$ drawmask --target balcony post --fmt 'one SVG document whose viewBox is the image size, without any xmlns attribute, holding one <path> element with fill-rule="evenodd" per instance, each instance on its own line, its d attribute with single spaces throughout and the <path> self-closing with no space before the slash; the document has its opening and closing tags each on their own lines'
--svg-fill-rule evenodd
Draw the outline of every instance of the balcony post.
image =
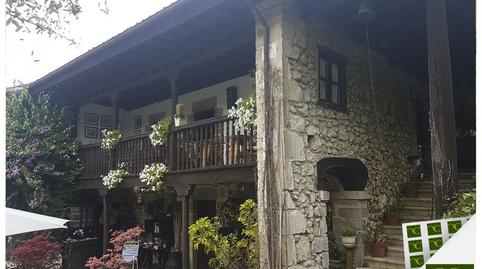
<svg viewBox="0 0 482 269">
<path fill-rule="evenodd" d="M 178 104 L 178 93 L 176 87 L 176 83 L 178 79 L 178 75 L 177 70 L 173 70 L 173 71 L 169 73 L 168 78 L 170 86 L 171 94 L 171 115 L 174 117 L 176 109 L 176 105 Z"/>
<path fill-rule="evenodd" d="M 188 224 L 188 219 L 189 209 L 188 207 L 189 197 L 191 190 L 191 186 L 187 185 L 188 186 L 180 186 L 175 188 L 176 192 L 178 196 L 181 200 L 181 245 L 182 261 L 182 269 L 189 269 L 189 247 Z"/>
<path fill-rule="evenodd" d="M 109 234 L 108 211 L 107 190 L 108 189 L 102 188 L 100 190 L 99 188 L 99 193 L 102 199 L 103 208 L 103 212 L 102 219 L 103 225 L 102 229 L 103 233 L 102 248 L 102 252 L 104 255 L 107 251 L 109 239 Z"/>
<path fill-rule="evenodd" d="M 176 82 L 178 78 L 178 74 L 177 70 L 173 70 L 175 71 L 170 72 L 168 78 L 170 86 L 171 94 L 171 126 L 174 126 L 174 119 L 176 108 L 176 106 L 178 102 L 178 95 L 176 87 Z M 172 171 L 176 169 L 174 160 L 175 158 L 175 138 L 174 133 L 170 132 L 168 140 L 169 153 L 168 154 L 168 165 L 170 170 Z"/>
<path fill-rule="evenodd" d="M 457 190 L 457 181 L 456 177 L 457 167 L 456 133 L 452 77 L 450 49 L 446 9 L 444 0 L 426 0 L 426 15 L 428 50 L 428 67 L 430 108 L 429 119 L 431 138 L 431 149 L 433 181 L 434 185 L 433 195 L 435 206 L 435 217 L 440 218 L 444 210 L 444 200 L 448 197 L 452 197 Z"/>
<path fill-rule="evenodd" d="M 119 127 L 119 116 L 118 97 L 118 91 L 110 95 L 110 100 L 112 105 L 113 125 L 113 129 L 118 129 Z M 117 154 L 116 155 L 117 149 L 113 149 L 109 151 L 109 167 L 111 170 L 116 169 L 116 168 L 117 158 L 116 160 Z"/>
</svg>

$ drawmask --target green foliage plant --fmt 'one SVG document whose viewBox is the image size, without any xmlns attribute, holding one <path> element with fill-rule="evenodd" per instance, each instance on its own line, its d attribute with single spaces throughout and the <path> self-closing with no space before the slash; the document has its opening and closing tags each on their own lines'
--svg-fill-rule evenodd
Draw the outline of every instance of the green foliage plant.
<svg viewBox="0 0 482 269">
<path fill-rule="evenodd" d="M 56 105 L 51 100 L 50 94 L 42 93 L 32 98 L 26 88 L 21 90 L 7 92 L 6 115 L 6 203 L 8 207 L 34 211 L 45 214 L 60 217 L 64 216 L 67 205 L 73 196 L 74 180 L 81 174 L 82 166 L 78 158 L 77 153 L 79 142 L 72 138 L 72 117 L 67 108 Z"/>
<path fill-rule="evenodd" d="M 167 141 L 171 124 L 171 120 L 167 117 L 160 120 L 155 124 L 151 126 L 152 130 L 152 132 L 149 136 L 152 144 L 154 146 L 160 145 L 164 145 Z"/>
<path fill-rule="evenodd" d="M 469 216 L 475 214 L 476 210 L 476 192 L 475 187 L 472 191 L 468 192 L 462 192 L 457 194 L 452 198 L 447 200 L 447 208 L 443 215 L 444 218 L 453 218 L 458 217 Z"/>
<path fill-rule="evenodd" d="M 201 218 L 189 227 L 189 233 L 195 249 L 199 249 L 202 244 L 206 253 L 213 256 L 209 261 L 209 266 L 216 269 L 227 268 L 259 268 L 258 229 L 256 204 L 254 200 L 247 199 L 240 207 L 237 219 L 243 227 L 240 234 L 235 232 L 227 235 L 221 233 L 221 222 L 218 217 L 210 218 L 207 217 Z"/>
<path fill-rule="evenodd" d="M 342 226 L 341 228 L 341 232 L 342 236 L 351 237 L 353 237 L 357 235 L 357 230 L 354 228 L 350 226 Z"/>
</svg>

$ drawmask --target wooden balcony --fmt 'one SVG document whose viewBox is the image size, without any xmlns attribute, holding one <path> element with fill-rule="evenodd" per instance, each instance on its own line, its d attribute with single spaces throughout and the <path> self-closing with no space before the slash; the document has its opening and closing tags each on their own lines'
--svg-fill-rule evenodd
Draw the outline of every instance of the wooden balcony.
<svg viewBox="0 0 482 269">
<path fill-rule="evenodd" d="M 162 162 L 170 168 L 170 173 L 197 172 L 217 169 L 253 166 L 256 164 L 256 139 L 254 130 L 245 131 L 241 132 L 234 127 L 234 120 L 223 117 L 172 128 L 167 143 L 162 146 L 152 146 L 148 135 L 129 137 L 121 140 L 114 152 L 113 156 L 115 164 L 125 163 L 127 170 L 131 176 L 137 176 L 147 164 Z M 79 152 L 80 159 L 84 167 L 81 179 L 95 179 L 107 174 L 110 169 L 110 152 L 101 148 L 99 143 L 91 145 L 82 146 Z"/>
</svg>

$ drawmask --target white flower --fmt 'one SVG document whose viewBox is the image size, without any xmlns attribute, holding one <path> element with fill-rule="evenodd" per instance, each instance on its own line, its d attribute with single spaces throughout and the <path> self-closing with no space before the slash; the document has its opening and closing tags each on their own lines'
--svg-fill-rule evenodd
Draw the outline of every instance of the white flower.
<svg viewBox="0 0 482 269">
<path fill-rule="evenodd" d="M 103 139 L 102 137 L 101 148 L 104 149 L 109 149 L 107 150 L 113 149 L 116 147 L 122 137 L 120 131 L 116 130 L 108 131 L 110 130 L 103 129 L 102 131 Z"/>
<path fill-rule="evenodd" d="M 256 103 L 254 97 L 250 97 L 246 99 L 239 98 L 236 102 L 236 107 L 232 107 L 232 108 L 228 110 L 228 117 L 236 120 L 234 124 L 237 131 L 238 130 L 249 130 L 256 127 Z"/>
<path fill-rule="evenodd" d="M 127 174 L 127 172 L 124 167 L 125 167 L 124 163 L 122 163 L 119 168 L 120 169 L 109 171 L 108 175 L 103 177 L 102 182 L 103 180 L 103 185 L 107 187 L 109 190 L 116 187 L 118 183 L 122 182 L 124 178 Z"/>
<path fill-rule="evenodd" d="M 155 163 L 150 165 L 146 165 L 139 175 L 140 181 L 146 183 L 147 187 L 147 190 L 153 191 L 157 191 L 161 190 L 166 176 L 169 171 L 167 166 L 162 163 Z"/>
<path fill-rule="evenodd" d="M 164 118 L 160 120 L 160 121 L 150 127 L 153 129 L 153 130 L 149 137 L 151 141 L 152 145 L 156 146 L 159 145 L 163 145 L 167 140 L 168 135 L 171 122 L 171 120 L 167 118 Z"/>
</svg>

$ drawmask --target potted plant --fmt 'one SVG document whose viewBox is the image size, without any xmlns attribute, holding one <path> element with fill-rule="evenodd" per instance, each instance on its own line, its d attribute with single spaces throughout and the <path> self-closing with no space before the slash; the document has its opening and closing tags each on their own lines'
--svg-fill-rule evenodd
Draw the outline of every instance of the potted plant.
<svg viewBox="0 0 482 269">
<path fill-rule="evenodd" d="M 414 181 L 408 181 L 403 185 L 402 189 L 402 193 L 405 197 L 410 198 L 415 198 L 418 196 L 418 192 Z"/>
<path fill-rule="evenodd" d="M 386 236 L 383 230 L 383 225 L 379 225 L 381 226 L 374 230 L 372 234 L 369 234 L 369 240 L 371 243 L 370 248 L 370 252 L 371 256 L 376 257 L 385 257 L 386 255 L 386 249 L 385 238 Z"/>
<path fill-rule="evenodd" d="M 350 226 L 344 226 L 342 227 L 341 228 L 341 239 L 345 247 L 350 248 L 354 247 L 355 245 L 357 234 L 357 230 Z"/>
<path fill-rule="evenodd" d="M 400 225 L 400 216 L 402 209 L 403 211 L 403 205 L 399 202 L 401 201 L 397 200 L 393 202 L 393 203 L 388 209 L 385 215 L 385 222 L 387 225 L 394 226 Z"/>
</svg>

